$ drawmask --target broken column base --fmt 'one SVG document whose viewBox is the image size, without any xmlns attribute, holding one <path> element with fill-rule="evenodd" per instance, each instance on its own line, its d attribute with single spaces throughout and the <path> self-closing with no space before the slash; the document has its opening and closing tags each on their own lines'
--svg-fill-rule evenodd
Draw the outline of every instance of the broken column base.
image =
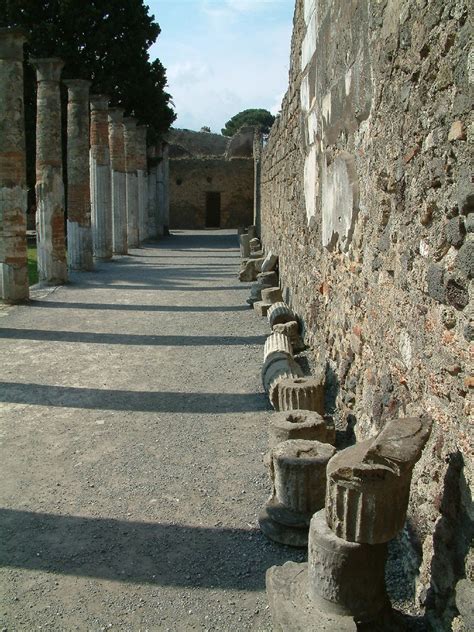
<svg viewBox="0 0 474 632">
<path fill-rule="evenodd" d="M 363 623 L 355 621 L 353 617 L 327 612 L 312 601 L 308 592 L 308 563 L 297 563 L 289 561 L 282 566 L 274 566 L 267 570 L 266 577 L 266 591 L 274 632 L 399 632 L 405 629 L 404 619 L 401 613 L 389 607 L 378 615 L 377 619 Z"/>
<path fill-rule="evenodd" d="M 271 307 L 271 303 L 267 303 L 263 301 L 255 301 L 257 302 L 253 303 L 253 308 L 256 313 L 259 317 L 266 317 L 269 309 Z"/>
<path fill-rule="evenodd" d="M 274 499 L 270 499 L 260 513 L 258 519 L 261 530 L 268 538 L 279 543 L 299 548 L 307 548 L 308 544 L 308 520 L 298 520 L 293 513 L 289 511 Z"/>
</svg>

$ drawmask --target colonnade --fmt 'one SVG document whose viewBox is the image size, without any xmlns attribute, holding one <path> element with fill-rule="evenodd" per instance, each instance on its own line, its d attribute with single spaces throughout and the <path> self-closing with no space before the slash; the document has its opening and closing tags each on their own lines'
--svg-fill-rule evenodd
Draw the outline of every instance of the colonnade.
<svg viewBox="0 0 474 632">
<path fill-rule="evenodd" d="M 124 109 L 109 106 L 110 96 L 89 94 L 90 81 L 78 79 L 64 81 L 68 91 L 67 116 L 67 180 L 63 173 L 61 105 L 60 86 L 63 61 L 57 58 L 29 59 L 36 72 L 37 90 L 36 141 L 36 222 L 38 273 L 40 284 L 53 285 L 67 283 L 68 269 L 85 271 L 93 269 L 94 260 L 110 260 L 113 255 L 126 255 L 129 248 L 137 248 L 144 241 L 167 233 L 169 220 L 167 143 L 147 148 L 147 126 L 139 125 L 134 117 L 124 117 Z M 26 38 L 22 29 L 0 27 L 0 301 L 13 303 L 27 299 L 29 295 L 27 256 L 27 203 L 23 49 Z"/>
</svg>

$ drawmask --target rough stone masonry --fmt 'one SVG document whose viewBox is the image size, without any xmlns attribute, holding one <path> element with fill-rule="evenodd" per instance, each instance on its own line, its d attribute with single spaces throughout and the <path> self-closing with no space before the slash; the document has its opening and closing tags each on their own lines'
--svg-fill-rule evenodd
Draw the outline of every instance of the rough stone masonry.
<svg viewBox="0 0 474 632">
<path fill-rule="evenodd" d="M 468 0 L 296 0 L 289 87 L 261 159 L 261 236 L 265 247 L 278 255 L 283 296 L 300 318 L 316 360 L 326 362 L 326 412 L 335 413 L 339 427 L 353 428 L 358 441 L 377 434 L 389 418 L 429 413 L 433 419 L 433 433 L 414 474 L 405 541 L 407 576 L 417 601 L 436 629 L 446 629 L 457 615 L 454 603 L 456 585 L 464 576 L 472 580 L 473 558 L 468 549 L 473 519 L 469 488 L 473 479 L 469 394 L 474 384 L 470 370 L 468 348 L 473 336 L 472 291 L 474 196 L 468 159 L 474 130 L 471 110 L 474 52 L 469 39 L 472 26 Z"/>
</svg>

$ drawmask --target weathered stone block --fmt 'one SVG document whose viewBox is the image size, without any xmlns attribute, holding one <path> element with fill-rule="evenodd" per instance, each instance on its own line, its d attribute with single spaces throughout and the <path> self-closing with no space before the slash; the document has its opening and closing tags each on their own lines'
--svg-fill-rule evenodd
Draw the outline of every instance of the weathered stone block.
<svg viewBox="0 0 474 632">
<path fill-rule="evenodd" d="M 444 228 L 444 232 L 447 243 L 457 248 L 459 248 L 463 243 L 466 232 L 464 224 L 462 218 L 458 216 L 451 219 L 447 222 Z"/>
<path fill-rule="evenodd" d="M 328 480 L 326 504 L 326 517 L 328 525 L 337 536 L 351 542 L 378 544 L 390 541 L 404 526 L 409 497 L 412 470 L 431 432 L 431 421 L 427 418 L 408 418 L 390 421 L 375 439 L 371 439 L 361 442 L 342 451 L 332 459 L 328 467 Z"/>
<path fill-rule="evenodd" d="M 272 358 L 263 365 L 262 372 L 262 381 L 266 392 L 273 407 L 278 410 L 278 392 L 277 387 L 279 382 L 286 378 L 295 378 L 302 377 L 303 373 L 301 368 L 292 357 L 285 358 Z"/>
<path fill-rule="evenodd" d="M 270 304 L 263 301 L 257 301 L 253 303 L 253 308 L 256 313 L 259 317 L 266 317 L 268 312 L 269 307 L 271 306 Z"/>
<path fill-rule="evenodd" d="M 292 348 L 290 339 L 286 335 L 278 333 L 273 333 L 267 337 L 264 347 L 264 362 L 276 356 L 274 354 L 284 354 L 284 356 L 288 356 L 293 357 Z"/>
<path fill-rule="evenodd" d="M 285 323 L 280 323 L 273 326 L 273 331 L 277 333 L 282 333 L 288 336 L 292 343 L 293 351 L 297 353 L 305 349 L 306 347 L 299 333 L 299 327 L 298 322 L 293 320 Z"/>
<path fill-rule="evenodd" d="M 268 272 L 261 272 L 257 277 L 257 281 L 266 287 L 278 287 L 279 283 L 278 274 L 273 271 Z"/>
<path fill-rule="evenodd" d="M 272 287 L 266 288 L 262 291 L 262 300 L 270 304 L 273 304 L 278 302 L 282 302 L 283 298 L 282 297 L 282 290 L 278 287 Z"/>
<path fill-rule="evenodd" d="M 324 385 L 321 378 L 307 377 L 300 377 L 295 379 L 285 379 L 280 381 L 277 388 L 278 394 L 278 410 L 282 411 L 295 410 L 299 409 L 316 411 L 320 414 L 324 414 Z"/>
<path fill-rule="evenodd" d="M 326 465 L 335 452 L 335 448 L 329 444 L 316 441 L 288 440 L 277 445 L 271 451 L 269 462 L 272 485 L 272 494 L 259 518 L 261 529 L 270 538 L 282 543 L 294 546 L 306 546 L 308 526 L 313 513 L 324 506 L 326 479 Z"/>
<path fill-rule="evenodd" d="M 265 272 L 271 271 L 275 270 L 276 267 L 278 262 L 278 256 L 273 254 L 270 250 L 264 260 L 262 267 L 262 271 Z"/>
<path fill-rule="evenodd" d="M 445 281 L 444 280 L 445 270 L 443 266 L 438 264 L 431 264 L 427 271 L 427 286 L 428 294 L 434 299 L 444 304 L 446 300 Z"/>
<path fill-rule="evenodd" d="M 268 314 L 268 320 L 273 330 L 274 325 L 295 321 L 295 316 L 291 309 L 283 302 L 273 304 Z"/>
<path fill-rule="evenodd" d="M 340 615 L 349 615 L 363 621 L 370 621 L 376 619 L 382 611 L 390 607 L 385 586 L 385 567 L 387 556 L 387 543 L 372 545 L 350 542 L 340 538 L 327 526 L 323 509 L 312 517 L 309 533 L 308 556 L 308 585 L 310 597 L 315 605 L 325 612 Z"/>
<path fill-rule="evenodd" d="M 467 279 L 472 279 L 474 275 L 474 241 L 466 241 L 461 247 L 457 255 L 455 262 L 455 266 Z"/>
<path fill-rule="evenodd" d="M 294 410 L 290 411 L 277 412 L 272 415 L 269 428 L 269 447 L 271 448 L 283 441 L 294 439 L 317 441 L 334 445 L 336 436 L 333 420 L 329 417 L 323 417 L 315 411 L 303 410 Z"/>
</svg>

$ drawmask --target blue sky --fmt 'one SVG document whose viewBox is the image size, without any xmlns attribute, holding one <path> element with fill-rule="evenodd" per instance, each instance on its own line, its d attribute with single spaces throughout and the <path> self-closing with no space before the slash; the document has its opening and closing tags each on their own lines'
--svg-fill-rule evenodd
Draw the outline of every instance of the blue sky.
<svg viewBox="0 0 474 632">
<path fill-rule="evenodd" d="M 173 126 L 197 130 L 208 124 L 213 132 L 219 132 L 229 118 L 244 109 L 261 107 L 277 113 L 288 84 L 289 59 L 294 0 L 147 0 L 151 12 L 163 30 L 150 52 L 150 59 L 159 58 L 167 70 L 168 90 L 172 95 L 178 117 Z"/>
</svg>

